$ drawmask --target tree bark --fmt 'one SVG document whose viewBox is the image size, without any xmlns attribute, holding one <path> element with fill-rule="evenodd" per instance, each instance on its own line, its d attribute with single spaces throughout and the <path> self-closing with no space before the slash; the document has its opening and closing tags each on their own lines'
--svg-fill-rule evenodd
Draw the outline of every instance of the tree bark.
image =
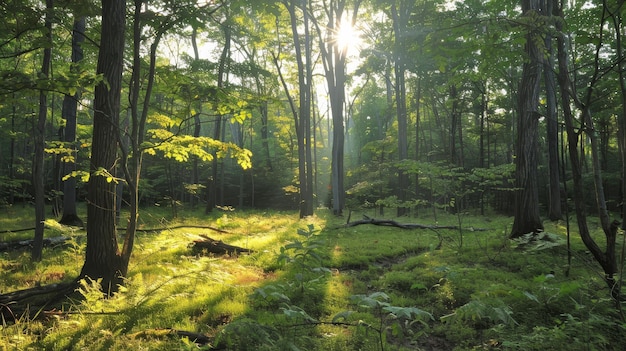
<svg viewBox="0 0 626 351">
<path fill-rule="evenodd" d="M 39 262 L 42 258 L 44 232 L 45 210 L 44 158 L 45 138 L 45 128 L 47 116 L 47 93 L 42 89 L 39 93 L 39 110 L 37 122 L 34 127 L 34 140 L 35 148 L 33 164 L 33 182 L 35 202 L 35 231 L 31 259 Z M 46 38 L 52 46 L 52 22 L 53 0 L 46 0 L 46 14 L 45 18 Z M 51 61 L 51 48 L 47 46 L 44 50 L 42 62 L 41 74 L 46 80 L 49 74 Z"/>
<path fill-rule="evenodd" d="M 331 172 L 332 207 L 333 215 L 341 215 L 345 206 L 344 165 L 345 132 L 344 127 L 344 108 L 346 100 L 345 94 L 346 74 L 347 48 L 338 47 L 338 40 L 334 36 L 342 24 L 346 4 L 345 0 L 339 1 L 331 1 L 325 9 L 328 17 L 327 31 L 330 33 L 324 41 L 320 35 L 320 45 L 330 100 L 333 129 Z M 350 20 L 352 25 L 356 20 L 360 1 L 354 3 L 354 10 Z"/>
<path fill-rule="evenodd" d="M 76 203 L 76 178 L 70 175 L 76 170 L 77 156 L 76 148 L 77 104 L 81 97 L 81 92 L 77 91 L 73 96 L 65 95 L 62 107 L 62 116 L 65 120 L 65 125 L 63 128 L 63 141 L 71 146 L 73 153 L 73 160 L 69 162 L 63 162 L 63 168 L 62 177 L 67 179 L 63 180 L 63 214 L 58 223 L 69 225 L 83 226 L 84 224 L 77 214 Z M 84 42 L 85 18 L 83 17 L 75 20 L 72 35 L 72 69 L 76 71 L 76 66 L 83 58 L 83 52 L 81 44 Z"/>
<path fill-rule="evenodd" d="M 402 1 L 398 10 L 395 3 L 391 5 L 395 43 L 394 71 L 395 77 L 395 85 L 396 109 L 398 125 L 398 160 L 400 161 L 408 159 L 408 121 L 406 102 L 405 66 L 403 48 L 404 31 L 406 26 L 406 18 L 407 14 Z M 407 193 L 409 182 L 408 175 L 402 170 L 398 170 L 398 184 L 397 191 L 398 201 L 402 204 L 397 208 L 397 216 L 403 216 L 409 211 L 402 203 L 407 200 Z"/>
<path fill-rule="evenodd" d="M 291 96 L 278 64 L 278 57 L 274 55 L 274 62 L 279 70 L 279 75 L 284 89 L 289 98 L 289 102 L 293 113 L 296 132 L 298 155 L 299 203 L 300 219 L 313 214 L 312 170 L 310 121 L 311 117 L 311 95 L 312 73 L 310 27 L 310 20 L 307 7 L 308 1 L 301 5 L 304 19 L 303 27 L 304 33 L 304 40 L 303 42 L 298 28 L 299 18 L 296 12 L 297 7 L 295 0 L 282 2 L 290 15 L 290 19 L 298 70 L 299 104 L 296 111 L 294 100 Z M 302 49 L 304 46 L 304 54 Z"/>
<path fill-rule="evenodd" d="M 218 91 L 224 88 L 225 81 L 227 80 L 228 70 L 228 62 L 230 58 L 231 32 L 229 24 L 224 24 L 224 37 L 225 43 L 220 58 L 218 69 L 218 80 L 217 85 Z M 218 172 L 219 164 L 217 154 L 213 152 L 213 158 L 211 166 L 211 177 L 208 183 L 208 193 L 207 206 L 204 213 L 210 213 L 218 204 Z M 223 115 L 217 114 L 215 122 L 215 128 L 213 132 L 213 140 L 221 140 L 222 131 Z"/>
<path fill-rule="evenodd" d="M 545 50 L 548 58 L 544 60 L 544 66 L 543 70 L 546 93 L 546 118 L 547 134 L 549 178 L 549 201 L 548 218 L 553 221 L 562 219 L 561 200 L 560 171 L 559 163 L 558 130 L 555 81 L 554 72 L 555 65 L 552 44 L 552 35 L 548 32 L 545 39 Z M 546 10 L 548 14 L 552 14 L 553 0 L 546 1 Z"/>
<path fill-rule="evenodd" d="M 537 167 L 538 160 L 537 155 L 538 121 L 540 115 L 537 110 L 539 102 L 539 93 L 542 59 L 542 54 L 536 43 L 537 38 L 540 34 L 540 28 L 530 28 L 526 36 L 525 50 L 527 55 L 527 59 L 523 66 L 522 78 L 519 87 L 517 136 L 516 147 L 515 198 L 514 221 L 510 237 L 514 238 L 529 233 L 544 230 L 539 211 Z M 541 9 L 539 0 L 522 0 L 522 9 L 524 16 L 539 16 Z"/>
<path fill-rule="evenodd" d="M 580 100 L 570 77 L 566 37 L 562 34 L 557 38 L 558 48 L 558 78 L 562 99 L 563 114 L 567 135 L 571 166 L 573 187 L 572 191 L 576 212 L 577 223 L 582 241 L 602 268 L 605 274 L 604 279 L 610 290 L 611 296 L 617 300 L 623 299 L 620 292 L 620 286 L 613 276 L 619 271 L 616 259 L 616 238 L 619 221 L 610 221 L 605 199 L 601 173 L 596 131 L 595 131 L 590 109 L 592 92 L 596 84 L 600 69 L 599 60 L 602 39 L 596 48 L 596 52 L 594 72 L 586 90 L 584 102 Z M 583 168 L 582 153 L 577 146 L 583 132 L 590 140 L 595 195 L 598 214 L 606 240 L 604 252 L 592 236 L 587 224 L 587 217 L 584 200 L 585 190 L 582 178 Z M 555 16 L 560 18 L 556 23 L 557 32 L 562 33 L 563 14 L 562 3 L 555 10 Z M 575 124 L 574 116 L 570 107 L 572 99 L 580 110 L 582 115 L 580 123 Z M 600 27 L 600 38 L 602 38 L 606 12 L 603 11 Z M 577 132 L 575 128 L 581 126 Z"/>
<path fill-rule="evenodd" d="M 125 18 L 126 2 L 117 0 L 102 0 L 102 30 L 98 60 L 97 73 L 102 74 L 105 81 L 97 85 L 95 89 L 93 137 L 87 200 L 87 240 L 85 261 L 81 271 L 81 276 L 93 279 L 102 279 L 101 284 L 105 292 L 114 292 L 121 281 L 122 262 L 118 250 L 115 220 L 115 182 L 110 180 L 115 171 L 117 152 L 118 128 L 120 109 L 120 97 L 121 93 L 126 21 Z"/>
</svg>

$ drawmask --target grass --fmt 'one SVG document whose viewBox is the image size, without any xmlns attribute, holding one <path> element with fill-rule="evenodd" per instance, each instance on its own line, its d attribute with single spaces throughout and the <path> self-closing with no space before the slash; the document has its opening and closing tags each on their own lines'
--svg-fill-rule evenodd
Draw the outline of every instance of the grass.
<svg viewBox="0 0 626 351">
<path fill-rule="evenodd" d="M 572 246 L 575 255 L 571 267 L 567 266 L 563 223 L 545 223 L 547 232 L 555 234 L 557 241 L 544 247 L 522 246 L 507 239 L 512 217 L 463 215 L 463 228 L 483 228 L 487 230 L 406 230 L 368 225 L 344 228 L 342 220 L 320 209 L 315 216 L 300 220 L 295 212 L 249 211 L 216 211 L 208 216 L 191 209 L 180 211 L 175 219 L 167 208 L 151 208 L 142 210 L 140 228 L 163 228 L 155 231 L 138 232 L 126 287 L 114 297 L 105 300 L 90 281 L 84 281 L 80 293 L 83 298 L 70 300 L 62 307 L 65 312 L 29 321 L 25 316 L 14 323 L 3 323 L 0 329 L 0 344 L 7 350 L 129 350 L 210 349 L 209 345 L 198 345 L 170 331 L 179 330 L 211 336 L 213 345 L 233 350 L 461 350 L 507 349 L 512 350 L 618 350 L 626 326 L 591 258 L 577 236 L 573 235 Z M 85 232 L 58 228 L 53 231 L 73 237 L 70 247 L 45 249 L 43 262 L 31 263 L 27 252 L 13 252 L 0 255 L 2 292 L 72 279 L 81 269 Z M 189 244 L 200 235 L 254 250 L 253 254 L 222 257 L 192 253 Z M 32 214 L 28 208 L 12 208 L 9 215 L 0 217 L 0 225 L 7 229 L 27 225 Z M 458 217 L 439 213 L 437 219 L 439 225 L 457 225 Z M 418 218 L 402 218 L 397 221 L 431 224 L 435 221 L 422 215 Z M 228 231 L 224 233 L 192 227 L 171 228 L 183 225 L 206 225 Z M 11 238 L 27 237 L 33 233 L 12 233 Z"/>
</svg>

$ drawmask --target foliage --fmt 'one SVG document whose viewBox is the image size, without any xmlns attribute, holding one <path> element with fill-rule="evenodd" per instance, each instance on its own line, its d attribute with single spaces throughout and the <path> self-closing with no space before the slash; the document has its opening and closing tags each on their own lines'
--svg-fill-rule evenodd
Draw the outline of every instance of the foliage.
<svg viewBox="0 0 626 351">
<path fill-rule="evenodd" d="M 488 218 L 466 215 L 464 221 L 467 226 L 490 226 L 489 231 L 472 233 L 478 240 L 467 240 L 461 252 L 453 240 L 445 239 L 438 250 L 439 235 L 431 231 L 365 226 L 346 228 L 334 216 L 312 217 L 300 222 L 297 212 L 240 211 L 218 212 L 207 218 L 202 212 L 185 209 L 174 219 L 167 208 L 153 207 L 144 210 L 141 228 L 163 227 L 161 231 L 139 232 L 137 239 L 136 262 L 122 291 L 107 299 L 93 281 L 83 280 L 75 296 L 46 320 L 33 320 L 23 316 L 18 323 L 5 323 L 0 329 L 0 341 L 18 348 L 64 349 L 72 345 L 86 349 L 110 348 L 185 349 L 216 347 L 251 349 L 366 350 L 415 350 L 435 343 L 444 349 L 471 350 L 488 343 L 516 350 L 537 350 L 544 346 L 560 351 L 564 344 L 571 348 L 607 350 L 624 333 L 624 327 L 602 281 L 583 256 L 574 256 L 569 278 L 563 274 L 566 257 L 564 246 L 560 245 L 543 250 L 517 249 L 515 245 L 503 245 L 502 232 L 512 219 L 493 215 Z M 0 256 L 4 286 L 10 290 L 71 279 L 77 275 L 84 250 L 82 229 L 73 229 L 71 247 L 46 249 L 42 263 L 30 263 L 28 253 L 5 253 Z M 193 256 L 187 246 L 200 233 L 231 244 L 254 249 L 253 254 L 228 257 Z M 163 328 L 198 332 L 211 338 L 211 345 L 198 346 L 191 341 L 165 333 L 151 332 Z M 16 229 L 28 211 L 13 207 L 2 225 Z M 225 228 L 229 233 L 209 232 L 205 229 L 191 227 L 173 228 L 184 224 L 195 226 L 207 225 Z M 561 238 L 565 230 L 559 223 L 546 227 L 546 233 Z M 456 215 L 439 214 L 439 224 L 456 224 Z M 572 250 L 579 253 L 584 247 L 578 238 L 572 238 Z M 433 217 L 421 216 L 420 222 L 431 222 Z"/>
</svg>

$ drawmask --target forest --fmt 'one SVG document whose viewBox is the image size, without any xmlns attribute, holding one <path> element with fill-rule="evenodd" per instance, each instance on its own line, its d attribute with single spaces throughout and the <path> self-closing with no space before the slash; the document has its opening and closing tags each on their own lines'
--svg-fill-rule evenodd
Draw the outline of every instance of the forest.
<svg viewBox="0 0 626 351">
<path fill-rule="evenodd" d="M 623 286 L 626 257 L 626 50 L 622 46 L 624 1 L 570 0 L 6 0 L 0 3 L 0 252 L 0 342 L 6 350 L 213 349 L 246 350 L 622 350 L 626 323 Z"/>
</svg>

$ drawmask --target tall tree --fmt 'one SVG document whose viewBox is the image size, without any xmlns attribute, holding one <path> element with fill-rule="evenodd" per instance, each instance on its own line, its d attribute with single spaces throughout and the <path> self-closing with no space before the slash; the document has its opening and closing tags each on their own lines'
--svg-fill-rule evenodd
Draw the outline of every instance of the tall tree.
<svg viewBox="0 0 626 351">
<path fill-rule="evenodd" d="M 545 34 L 545 53 L 543 72 L 543 76 L 546 93 L 546 122 L 548 154 L 549 182 L 549 189 L 548 218 L 551 220 L 558 220 L 562 218 L 561 201 L 560 173 L 559 160 L 557 107 L 554 68 L 555 70 L 555 62 L 553 53 L 552 42 L 553 38 L 551 32 Z M 554 5 L 554 0 L 546 0 L 546 17 L 553 13 L 552 9 Z"/>
<path fill-rule="evenodd" d="M 311 105 L 313 71 L 312 67 L 311 36 L 310 32 L 311 28 L 310 17 L 308 6 L 308 1 L 284 0 L 283 4 L 289 14 L 292 37 L 294 45 L 297 70 L 299 95 L 298 96 L 298 105 L 296 106 L 295 101 L 290 92 L 279 62 L 281 53 L 275 53 L 273 59 L 290 106 L 294 118 L 297 142 L 298 160 L 299 206 L 301 218 L 313 215 L 313 169 L 311 139 Z M 302 34 L 299 33 L 299 12 L 303 17 Z"/>
<path fill-rule="evenodd" d="M 105 81 L 98 84 L 95 89 L 93 135 L 87 201 L 87 241 L 84 265 L 80 275 L 96 279 L 102 279 L 101 284 L 105 291 L 115 291 L 127 267 L 122 267 L 122 261 L 118 247 L 115 219 L 115 184 L 114 177 L 117 155 L 118 129 L 124 60 L 124 52 L 126 21 L 126 2 L 117 0 L 102 0 L 102 25 L 97 70 L 103 77 Z"/>
<path fill-rule="evenodd" d="M 231 50 L 231 29 L 227 19 L 225 23 L 222 24 L 224 35 L 224 42 L 218 65 L 217 80 L 217 84 L 218 92 L 223 89 L 228 81 L 228 77 L 230 64 Z M 208 195 L 207 206 L 205 212 L 208 213 L 219 204 L 218 197 L 218 170 L 219 166 L 217 158 L 215 154 L 211 166 L 211 175 L 208 186 Z M 224 116 L 219 112 L 216 117 L 213 133 L 213 140 L 220 140 L 222 133 Z"/>
<path fill-rule="evenodd" d="M 409 13 L 408 1 L 400 0 L 398 6 L 394 0 L 391 6 L 391 10 L 393 30 L 395 42 L 394 53 L 395 98 L 398 127 L 398 158 L 400 161 L 408 159 L 408 121 L 405 77 L 406 65 L 403 45 L 404 41 Z M 397 196 L 400 203 L 405 202 L 408 198 L 407 194 L 409 183 L 409 178 L 407 173 L 399 168 L 398 175 Z M 401 216 L 407 213 L 407 208 L 401 205 L 397 210 L 397 215 Z"/>
<path fill-rule="evenodd" d="M 519 85 L 518 106 L 518 116 L 515 163 L 516 167 L 515 178 L 515 192 L 514 221 L 510 237 L 518 237 L 525 234 L 543 230 L 543 225 L 540 217 L 539 208 L 537 167 L 538 163 L 537 151 L 538 133 L 538 124 L 540 115 L 538 111 L 539 99 L 540 80 L 542 69 L 542 49 L 538 44 L 542 35 L 544 16 L 541 0 L 522 0 L 522 10 L 527 30 L 525 46 L 526 60 L 523 65 L 522 79 Z"/>
<path fill-rule="evenodd" d="M 77 113 L 77 105 L 82 95 L 79 89 L 73 95 L 65 94 L 62 106 L 62 117 L 65 121 L 61 132 L 64 142 L 67 143 L 72 151 L 72 155 L 64 162 L 62 175 L 63 179 L 63 213 L 59 223 L 70 225 L 83 226 L 83 223 L 77 214 L 76 203 L 76 177 L 72 176 L 72 172 L 76 170 L 77 155 L 75 141 L 76 143 Z M 85 28 L 85 17 L 75 19 L 72 32 L 72 66 L 71 70 L 76 71 L 78 65 L 83 58 L 83 53 L 82 44 L 85 38 L 84 34 Z"/>
<path fill-rule="evenodd" d="M 48 112 L 47 96 L 46 89 L 41 88 L 39 94 L 39 107 L 38 118 L 34 128 L 34 139 L 35 149 L 32 174 L 35 200 L 35 232 L 32 251 L 32 261 L 40 261 L 42 257 L 43 242 L 44 234 L 45 208 L 44 160 L 45 136 L 45 129 Z M 46 0 L 45 31 L 45 36 L 49 44 L 44 50 L 41 71 L 42 78 L 48 78 L 50 72 L 52 35 L 53 0 Z"/>
<path fill-rule="evenodd" d="M 346 68 L 348 45 L 341 46 L 340 37 L 342 26 L 351 27 L 355 25 L 361 0 L 354 2 L 352 12 L 345 15 L 347 0 L 330 0 L 324 9 L 327 21 L 325 29 L 327 34 L 323 36 L 319 25 L 315 22 L 319 36 L 320 49 L 329 96 L 332 117 L 333 131 L 331 170 L 332 210 L 334 215 L 341 215 L 345 204 L 344 167 L 344 149 L 345 145 L 344 114 L 346 99 Z"/>
<path fill-rule="evenodd" d="M 571 72 L 568 47 L 568 39 L 563 29 L 564 17 L 564 0 L 559 5 L 555 7 L 554 13 L 557 18 L 556 27 L 558 34 L 558 78 L 562 101 L 563 116 L 567 134 L 573 186 L 572 190 L 578 227 L 582 241 L 603 269 L 605 281 L 609 287 L 611 295 L 617 300 L 623 300 L 620 290 L 620 282 L 615 280 L 615 274 L 619 272 L 616 256 L 616 245 L 617 231 L 620 225 L 619 221 L 611 221 L 607 207 L 602 176 L 598 146 L 598 132 L 595 128 L 591 112 L 593 93 L 605 68 L 601 66 L 602 49 L 604 45 L 605 26 L 609 16 L 607 4 L 603 4 L 598 28 L 599 40 L 592 44 L 594 48 L 593 68 L 582 93 L 579 92 L 571 77 Z M 584 140 L 583 136 L 589 139 L 592 159 L 593 191 L 596 201 L 596 208 L 602 229 L 605 235 L 605 247 L 604 252 L 592 236 L 587 223 L 587 216 L 584 199 L 586 191 L 583 181 L 583 152 L 579 147 L 579 140 Z M 580 120 L 576 119 L 570 107 L 572 102 L 580 111 Z"/>
</svg>

